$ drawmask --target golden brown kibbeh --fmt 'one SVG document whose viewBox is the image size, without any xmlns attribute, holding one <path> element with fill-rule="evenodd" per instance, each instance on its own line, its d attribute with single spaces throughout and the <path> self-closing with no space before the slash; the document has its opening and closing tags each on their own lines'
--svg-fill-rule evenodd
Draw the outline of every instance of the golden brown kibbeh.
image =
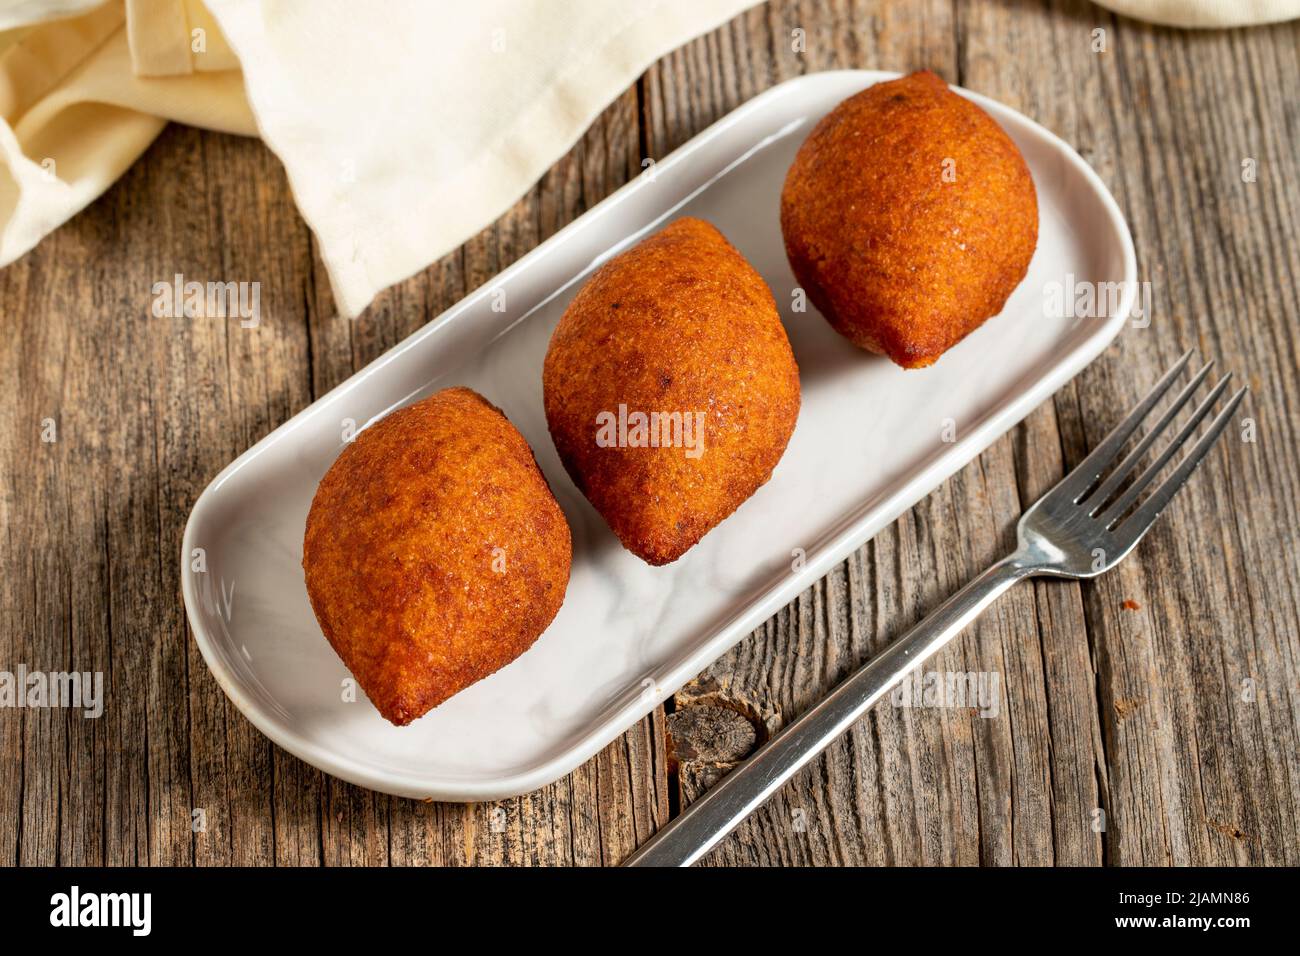
<svg viewBox="0 0 1300 956">
<path fill-rule="evenodd" d="M 318 486 L 307 520 L 303 561 L 308 593 L 322 632 L 383 717 L 398 726 L 406 725 L 455 694 L 514 660 L 531 646 L 558 613 L 567 586 L 571 560 L 570 530 L 525 440 L 500 410 L 470 389 L 452 387 L 395 412 L 362 431 L 332 465 Z"/>
<path fill-rule="evenodd" d="M 781 224 L 789 260 L 798 282 L 834 328 L 862 348 L 882 353 L 904 368 L 925 367 L 1002 308 L 1008 297 L 1024 277 L 1036 246 L 1038 223 L 1036 191 L 1025 160 L 1000 126 L 978 106 L 950 90 L 941 78 L 928 71 L 876 84 L 844 101 L 818 123 L 799 150 L 786 178 L 781 201 Z"/>
<path fill-rule="evenodd" d="M 800 406 L 799 372 L 769 289 L 760 276 L 710 223 L 683 217 L 605 264 L 579 291 L 554 331 L 544 363 L 544 405 L 551 434 L 566 470 L 629 551 L 655 566 L 675 561 L 768 481 L 792 434 Z"/>
</svg>

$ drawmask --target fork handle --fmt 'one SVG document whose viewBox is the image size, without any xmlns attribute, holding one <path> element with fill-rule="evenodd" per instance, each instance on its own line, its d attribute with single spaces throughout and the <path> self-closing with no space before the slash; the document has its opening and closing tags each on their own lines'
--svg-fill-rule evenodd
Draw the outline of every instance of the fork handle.
<svg viewBox="0 0 1300 956">
<path fill-rule="evenodd" d="M 834 741 L 896 684 L 951 640 L 1012 584 L 1033 572 L 1020 552 L 995 564 L 960 589 L 912 629 L 856 671 L 825 698 L 786 727 L 659 832 L 625 861 L 626 866 L 691 866 L 745 818 L 773 795 L 790 777 Z"/>
</svg>

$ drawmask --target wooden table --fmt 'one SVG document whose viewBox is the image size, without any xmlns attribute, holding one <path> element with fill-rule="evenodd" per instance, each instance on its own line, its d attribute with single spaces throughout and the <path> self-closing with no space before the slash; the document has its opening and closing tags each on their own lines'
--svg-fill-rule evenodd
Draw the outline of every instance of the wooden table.
<svg viewBox="0 0 1300 956">
<path fill-rule="evenodd" d="M 259 142 L 172 126 L 110 192 L 0 276 L 0 669 L 103 670 L 107 710 L 98 721 L 60 710 L 0 710 L 0 861 L 27 864 L 616 864 L 781 721 L 790 719 L 1011 544 L 1016 516 L 1086 452 L 1179 352 L 1194 346 L 1252 385 L 1240 422 L 1130 561 L 1094 583 L 1038 583 L 1013 590 L 932 666 L 938 670 L 996 672 L 1003 697 L 995 719 L 952 708 L 878 708 L 708 857 L 715 864 L 1300 864 L 1300 390 L 1295 329 L 1300 319 L 1300 23 L 1232 32 L 1174 32 L 1121 19 L 1087 3 L 857 2 L 771 2 L 668 55 L 614 101 L 576 146 L 491 227 L 418 276 L 385 293 L 358 321 L 337 319 L 309 232 L 295 211 L 281 166 Z M 1131 328 L 1075 381 L 655 712 L 566 779 L 501 805 L 427 805 L 365 791 L 328 777 L 272 745 L 224 698 L 186 630 L 178 567 L 182 526 L 199 491 L 233 457 L 639 173 L 642 157 L 661 157 L 761 90 L 804 72 L 848 67 L 937 70 L 947 79 L 1006 102 L 1064 136 L 1097 170 L 1126 212 L 1153 301 L 1149 328 Z M 151 318 L 151 284 L 174 275 L 261 281 L 263 320 L 253 334 L 234 321 Z"/>
</svg>

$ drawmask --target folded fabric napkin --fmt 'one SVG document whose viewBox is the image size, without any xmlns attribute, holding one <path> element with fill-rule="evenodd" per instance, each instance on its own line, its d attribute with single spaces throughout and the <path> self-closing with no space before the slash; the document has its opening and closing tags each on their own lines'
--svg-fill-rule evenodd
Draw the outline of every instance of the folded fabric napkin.
<svg viewBox="0 0 1300 956">
<path fill-rule="evenodd" d="M 244 135 L 259 135 L 284 163 L 298 208 L 317 238 L 340 314 L 358 315 L 378 291 L 422 269 L 493 221 L 566 151 L 606 105 L 662 54 L 733 17 L 755 0 L 480 0 L 390 0 L 371 8 L 338 0 L 13 0 L 0 11 L 0 257 L 0 267 L 11 262 L 101 194 L 144 151 L 169 120 Z M 1300 16 L 1300 0 L 1103 0 L 1118 12 L 1183 25 L 1232 25 Z"/>
<path fill-rule="evenodd" d="M 382 289 L 427 266 L 495 219 L 563 154 L 610 101 L 662 54 L 733 17 L 755 0 L 568 0 L 563 4 L 522 0 L 475 0 L 471 3 L 388 0 L 369 12 L 345 0 L 208 0 L 126 0 L 34 28 L 0 53 L 0 232 L 0 266 L 12 261 L 105 190 L 159 133 L 166 119 L 261 137 L 283 162 L 299 209 L 317 238 L 340 313 L 355 316 Z M 58 10 L 77 12 L 75 0 L 59 0 Z"/>
<path fill-rule="evenodd" d="M 1200 28 L 1216 28 L 1255 25 L 1285 21 L 1300 17 L 1300 0 L 1094 0 L 1099 4 L 1125 16 L 1170 26 Z"/>
</svg>

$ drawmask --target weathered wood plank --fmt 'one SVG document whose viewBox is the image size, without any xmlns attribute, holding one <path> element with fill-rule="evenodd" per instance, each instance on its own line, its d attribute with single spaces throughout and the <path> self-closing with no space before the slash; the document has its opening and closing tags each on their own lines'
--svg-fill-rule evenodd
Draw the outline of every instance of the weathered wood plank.
<svg viewBox="0 0 1300 956">
<path fill-rule="evenodd" d="M 1074 142 L 1116 192 L 1134 227 L 1142 275 L 1152 281 L 1155 319 L 1150 328 L 1132 328 L 1102 359 L 1004 439 L 720 662 L 706 676 L 743 711 L 772 703 L 785 719 L 802 711 L 846 672 L 1010 545 L 1014 517 L 1082 456 L 1176 355 L 1191 344 L 1249 374 L 1257 391 L 1266 390 L 1275 438 L 1222 450 L 1134 560 L 1095 584 L 1039 583 L 1014 591 L 932 666 L 938 670 L 991 670 L 1003 679 L 1005 712 L 995 721 L 880 707 L 711 856 L 711 862 L 1227 863 L 1295 860 L 1296 789 L 1295 659 L 1294 553 L 1279 541 L 1296 533 L 1295 391 L 1295 341 L 1285 316 L 1295 311 L 1297 264 L 1293 242 L 1296 199 L 1294 112 L 1282 93 L 1300 33 L 1295 25 L 1229 33 L 1178 33 L 1121 21 L 1088 4 L 1074 3 L 1050 9 L 958 3 L 951 31 L 928 29 L 945 11 L 890 8 L 893 16 L 920 20 L 906 35 L 930 39 L 926 48 L 879 61 L 867 38 L 887 35 L 876 12 L 785 3 L 731 25 L 746 62 L 772 50 L 777 69 L 754 68 L 744 88 L 761 88 L 787 75 L 781 46 L 792 22 L 816 21 L 799 68 L 926 66 L 1028 113 Z M 656 66 L 646 78 L 648 123 L 670 145 L 689 139 L 705 119 L 734 106 L 727 87 L 699 82 L 709 71 L 729 75 L 717 41 L 706 38 Z M 685 801 L 718 769 L 688 762 L 677 774 Z M 1240 159 L 1256 152 L 1274 177 L 1242 185 Z M 681 710 L 670 718 L 694 751 L 710 748 Z M 1250 675 L 1274 694 L 1247 705 L 1237 699 L 1241 680 Z M 1106 51 L 1094 51 L 1097 28 L 1105 30 Z M 687 692 L 677 707 L 698 704 Z M 1262 774 L 1273 786 L 1249 785 Z"/>
<path fill-rule="evenodd" d="M 334 385 L 424 324 L 640 170 L 634 89 L 611 106 L 577 147 L 499 222 L 446 259 L 387 293 L 359 321 L 335 317 L 327 284 L 278 165 L 260 143 L 172 127 L 114 189 L 25 259 L 0 274 L 0 298 L 11 333 L 0 353 L 12 421 L 3 431 L 5 565 L 3 662 L 43 668 L 103 670 L 108 684 L 105 717 L 97 722 L 51 710 L 0 713 L 6 771 L 0 805 L 19 825 L 0 842 L 0 857 L 11 862 L 237 864 L 609 863 L 621 858 L 667 818 L 661 715 L 645 720 L 569 779 L 502 807 L 431 806 L 374 794 L 326 777 L 274 747 L 247 723 L 216 686 L 187 633 L 179 591 L 180 536 L 194 498 L 226 462 Z M 256 330 L 211 320 L 149 318 L 153 281 L 176 274 L 260 281 L 263 320 Z M 41 420 L 56 420 L 59 442 L 41 443 Z"/>
<path fill-rule="evenodd" d="M 1007 677 L 1006 703 L 1000 720 L 973 719 L 967 711 L 884 708 L 857 727 L 713 855 L 713 862 L 1052 862 L 1046 734 L 1012 734 L 1012 727 L 1045 724 L 1038 644 L 1013 639 L 1035 631 L 1032 591 L 1008 600 L 972 632 L 980 650 L 968 659 L 960 647 L 951 649 L 933 665 L 936 670 L 983 670 Z M 744 644 L 712 669 L 710 676 L 748 707 L 757 695 L 787 717 L 797 714 L 990 559 L 1008 543 L 1008 517 L 1018 513 L 1017 485 L 1010 443 L 1005 440 L 813 589 L 763 631 L 763 651 L 747 654 Z M 746 48 L 779 51 L 778 69 L 753 75 L 743 86 L 758 90 L 802 71 L 848 67 L 930 67 L 951 73 L 959 52 L 950 6 L 937 4 L 868 13 L 856 7 L 825 8 L 790 4 L 779 17 L 752 15 L 744 20 Z M 676 131 L 680 141 L 696 132 L 696 120 L 733 107 L 726 99 L 715 111 L 690 100 L 709 88 L 693 80 L 691 50 L 707 57 L 717 49 L 707 37 L 653 68 L 647 76 L 648 106 L 667 115 L 650 127 Z M 807 21 L 821 28 L 805 31 L 803 51 L 795 52 L 791 33 Z M 959 524 L 969 526 L 964 537 L 952 532 Z M 890 60 L 880 63 L 882 41 Z"/>
<path fill-rule="evenodd" d="M 1150 329 L 1132 330 L 1096 370 L 1098 388 L 1082 395 L 1086 437 L 1094 442 L 1110 420 L 1099 399 L 1109 390 L 1129 400 L 1139 392 L 1135 366 L 1150 374 L 1187 346 L 1217 359 L 1253 386 L 1234 437 L 1210 457 L 1205 473 L 1186 490 L 1144 545 L 1141 558 L 1084 590 L 1089 629 L 1101 635 L 1098 678 L 1114 803 L 1107 845 L 1114 863 L 1213 863 L 1294 861 L 1300 853 L 1296 831 L 1298 735 L 1294 671 L 1298 642 L 1296 592 L 1295 515 L 1300 479 L 1293 449 L 1298 421 L 1294 311 L 1300 256 L 1288 237 L 1294 235 L 1297 204 L 1294 109 L 1282 92 L 1294 73 L 1300 28 L 1294 24 L 1230 34 L 1181 34 L 1123 22 L 1102 77 L 1112 103 L 1126 94 L 1134 108 L 1116 113 L 1119 167 L 1135 174 L 1122 177 L 1121 192 L 1155 301 Z M 1252 156 L 1260 162 L 1257 182 L 1242 182 L 1242 160 Z M 1257 420 L 1258 441 L 1240 441 L 1245 418 Z M 1254 701 L 1243 700 L 1242 680 L 1259 684 Z M 1142 606 L 1132 613 L 1121 609 L 1126 598 Z M 1260 778 L 1288 784 L 1262 789 Z"/>
</svg>

